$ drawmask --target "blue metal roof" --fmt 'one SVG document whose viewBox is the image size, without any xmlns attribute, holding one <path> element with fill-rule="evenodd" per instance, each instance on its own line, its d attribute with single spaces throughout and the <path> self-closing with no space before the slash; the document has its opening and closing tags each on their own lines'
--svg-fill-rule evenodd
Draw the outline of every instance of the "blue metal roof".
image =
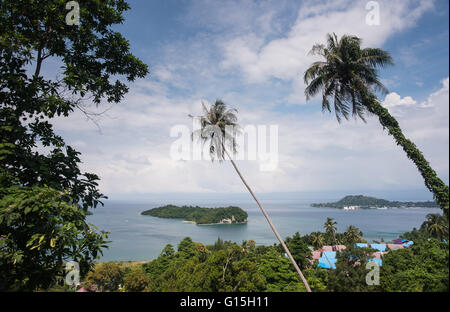
<svg viewBox="0 0 450 312">
<path fill-rule="evenodd" d="M 373 249 L 377 250 L 381 252 L 386 251 L 386 244 L 372 244 L 369 246 Z"/>
<path fill-rule="evenodd" d="M 322 257 L 324 257 L 330 259 L 335 259 L 336 257 L 336 251 L 323 251 L 322 253 Z"/>
<path fill-rule="evenodd" d="M 328 258 L 328 259 L 324 257 L 321 257 L 319 258 L 318 267 L 328 269 L 336 269 L 336 265 L 337 259 L 335 258 Z"/>
<path fill-rule="evenodd" d="M 414 242 L 412 241 L 408 241 L 408 242 L 403 244 L 404 247 L 408 247 L 414 244 Z"/>
<path fill-rule="evenodd" d="M 382 259 L 378 259 L 375 258 L 371 259 L 367 259 L 368 262 L 375 262 L 380 266 L 382 266 Z"/>
</svg>

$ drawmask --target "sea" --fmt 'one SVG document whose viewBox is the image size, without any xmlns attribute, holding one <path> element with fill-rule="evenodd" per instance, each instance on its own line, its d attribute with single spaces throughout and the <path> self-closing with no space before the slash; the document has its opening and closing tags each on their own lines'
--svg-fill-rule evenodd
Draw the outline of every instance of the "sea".
<svg viewBox="0 0 450 312">
<path fill-rule="evenodd" d="M 203 203 L 190 201 L 186 203 L 179 199 L 175 201 L 134 202 L 107 201 L 104 206 L 93 210 L 93 215 L 87 217 L 87 221 L 99 229 L 109 232 L 109 248 L 105 249 L 99 261 L 146 261 L 157 258 L 166 245 L 170 244 L 175 247 L 183 238 L 188 237 L 195 241 L 205 244 L 213 244 L 218 238 L 239 243 L 243 241 L 254 240 L 257 245 L 271 245 L 278 242 L 275 236 L 258 206 L 251 201 L 241 200 L 216 203 L 210 201 Z M 338 232 L 344 232 L 348 225 L 353 225 L 359 228 L 363 233 L 364 238 L 370 242 L 383 239 L 387 241 L 394 239 L 403 233 L 419 227 L 428 213 L 442 213 L 439 208 L 401 208 L 344 210 L 340 209 L 311 207 L 309 203 L 292 200 L 267 200 L 262 203 L 278 231 L 282 237 L 292 236 L 297 232 L 303 235 L 315 231 L 324 231 L 323 225 L 328 217 L 333 218 L 337 222 Z M 167 219 L 140 215 L 142 211 L 161 206 L 166 204 L 185 205 L 197 205 L 205 207 L 222 207 L 231 205 L 238 206 L 245 210 L 249 215 L 247 224 L 225 225 L 199 225 L 184 222 L 180 219 Z"/>
</svg>

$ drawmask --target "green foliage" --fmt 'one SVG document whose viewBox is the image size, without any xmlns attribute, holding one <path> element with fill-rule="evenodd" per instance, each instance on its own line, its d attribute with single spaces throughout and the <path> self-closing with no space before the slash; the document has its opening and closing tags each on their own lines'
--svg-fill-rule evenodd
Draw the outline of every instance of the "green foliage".
<svg viewBox="0 0 450 312">
<path fill-rule="evenodd" d="M 187 221 L 192 221 L 198 224 L 209 224 L 220 223 L 224 219 L 234 219 L 233 223 L 241 223 L 246 222 L 248 215 L 245 211 L 238 207 L 231 206 L 220 208 L 204 208 L 196 206 L 181 206 L 167 205 L 165 206 L 151 209 L 140 213 L 143 215 L 165 218 L 181 218 Z"/>
<path fill-rule="evenodd" d="M 291 254 L 300 268 L 303 269 L 309 266 L 310 262 L 309 262 L 312 258 L 311 250 L 308 247 L 308 245 L 298 232 L 291 237 L 286 238 L 285 243 L 286 243 Z M 283 251 L 280 244 L 279 252 Z"/>
<path fill-rule="evenodd" d="M 449 292 L 449 249 L 448 240 L 447 243 L 433 239 L 419 241 L 409 248 L 402 249 L 389 252 L 383 259 L 383 265 L 380 278 L 380 291 L 386 291 L 419 292 L 426 291 Z"/>
<path fill-rule="evenodd" d="M 305 270 L 305 275 L 309 285 L 310 285 L 312 292 L 325 292 L 327 291 L 328 279 L 328 271 L 325 269 L 320 268 L 316 267 L 312 267 L 314 268 L 309 268 Z"/>
<path fill-rule="evenodd" d="M 309 235 L 310 236 L 310 240 L 309 241 L 311 245 L 317 249 L 318 249 L 325 245 L 325 239 L 323 234 L 319 232 L 314 232 Z"/>
<path fill-rule="evenodd" d="M 128 41 L 112 28 L 123 22 L 123 14 L 130 8 L 124 0 L 87 0 L 80 2 L 80 25 L 66 25 L 66 0 L 3 0 L 0 6 L 0 222 L 0 289 L 19 290 L 31 290 L 48 287 L 56 278 L 60 278 L 64 260 L 79 261 L 82 275 L 87 271 L 105 243 L 105 235 L 97 233 L 84 222 L 88 209 L 97 207 L 105 196 L 98 191 L 98 175 L 82 172 L 79 167 L 80 154 L 55 133 L 51 122 L 54 117 L 67 117 L 78 108 L 89 117 L 88 106 L 92 101 L 94 105 L 119 102 L 129 90 L 125 83 L 145 76 L 148 72 L 147 66 L 131 54 Z M 47 59 L 51 59 L 60 66 L 54 77 L 45 77 L 40 73 Z"/>
<path fill-rule="evenodd" d="M 259 274 L 255 263 L 250 261 L 249 254 L 253 249 L 246 244 L 241 246 L 230 242 L 220 242 L 221 248 L 217 248 L 213 251 L 209 250 L 202 244 L 193 242 L 190 238 L 184 238 L 178 246 L 178 250 L 175 254 L 171 246 L 167 246 L 158 258 L 148 264 L 144 264 L 144 268 L 150 277 L 150 289 L 153 291 L 261 291 L 263 288 L 263 281 Z"/>
<path fill-rule="evenodd" d="M 90 268 L 93 260 L 101 253 L 101 249 L 106 247 L 106 232 L 97 233 L 94 228 L 85 222 L 85 212 L 77 206 L 67 202 L 67 194 L 47 187 L 24 187 L 14 186 L 9 188 L 0 189 L 0 290 L 25 290 L 29 291 L 50 286 L 59 278 L 63 278 L 65 274 L 65 261 L 77 261 L 80 266 L 81 275 L 85 275 Z"/>
<path fill-rule="evenodd" d="M 104 197 L 97 189 L 98 176 L 91 173 L 82 173 L 78 166 L 80 162 L 79 153 L 65 143 L 61 137 L 54 133 L 50 119 L 59 116 L 67 116 L 77 108 L 87 113 L 87 101 L 91 100 L 98 105 L 103 100 L 112 103 L 118 103 L 128 90 L 124 80 L 132 81 L 147 74 L 148 67 L 130 53 L 129 43 L 122 35 L 111 28 L 123 22 L 123 13 L 130 8 L 124 0 L 111 0 L 105 1 L 85 0 L 80 5 L 80 26 L 66 25 L 65 16 L 68 12 L 65 7 L 67 1 L 57 0 L 27 0 L 21 1 L 5 0 L 0 7 L 0 166 L 0 171 L 7 172 L 10 178 L 7 185 L 16 184 L 27 186 L 48 186 L 55 189 L 68 192 L 74 203 L 79 203 L 86 210 L 90 207 L 96 207 Z M 46 79 L 41 74 L 41 70 L 47 58 L 52 58 L 61 64 L 57 79 Z M 38 145 L 45 148 L 38 150 Z"/>
<path fill-rule="evenodd" d="M 264 254 L 257 258 L 258 264 L 258 268 L 265 281 L 265 290 L 272 292 L 287 292 L 306 291 L 304 285 L 299 281 L 298 276 L 292 269 L 292 265 L 287 257 L 281 254 L 277 249 L 271 248 Z"/>
<path fill-rule="evenodd" d="M 355 248 L 352 246 L 348 246 L 346 250 L 339 252 L 337 258 L 336 269 L 329 271 L 327 290 L 334 292 L 367 292 L 376 290 L 374 285 L 367 285 L 366 277 L 370 270 L 366 269 L 367 259 L 370 258 L 373 251 L 369 248 Z"/>
<path fill-rule="evenodd" d="M 86 288 L 90 289 L 94 286 L 96 286 L 98 290 L 103 292 L 114 291 L 118 291 L 121 286 L 124 282 L 124 275 L 125 275 L 123 267 L 120 264 L 112 262 L 106 262 L 104 263 L 100 263 L 96 265 L 93 271 L 89 272 L 83 285 Z"/>
<path fill-rule="evenodd" d="M 336 227 L 337 222 L 335 222 L 333 218 L 327 218 L 326 222 L 324 223 L 323 227 L 325 230 L 325 237 L 327 237 L 328 241 L 331 241 L 333 245 L 334 244 L 337 244 L 336 236 L 337 226 Z"/>
<path fill-rule="evenodd" d="M 422 224 L 421 229 L 422 232 L 426 233 L 427 237 L 431 238 L 435 238 L 439 240 L 447 239 L 448 241 L 449 235 L 449 224 L 448 215 L 442 216 L 438 214 L 428 214 L 426 217 L 426 221 Z"/>
<path fill-rule="evenodd" d="M 125 274 L 123 281 L 124 290 L 128 292 L 138 292 L 149 291 L 149 275 L 145 273 L 141 265 L 140 265 L 133 267 L 130 271 Z"/>
<path fill-rule="evenodd" d="M 437 203 L 432 201 L 420 202 L 410 202 L 390 201 L 382 199 L 360 195 L 349 195 L 336 202 L 328 203 L 314 203 L 310 205 L 313 207 L 324 207 L 339 208 L 343 208 L 347 206 L 358 206 L 361 208 L 384 207 L 422 207 L 433 208 L 438 207 Z"/>
<path fill-rule="evenodd" d="M 343 242 L 344 240 L 344 245 L 348 245 L 353 246 L 355 243 L 362 242 L 362 238 L 363 234 L 359 229 L 352 225 L 349 225 L 344 235 Z"/>
<path fill-rule="evenodd" d="M 227 152 L 226 145 L 227 145 L 232 153 L 236 153 L 237 149 L 237 144 L 235 138 L 235 134 L 240 132 L 239 126 L 237 123 L 236 109 L 228 109 L 226 104 L 222 100 L 218 99 L 208 108 L 203 102 L 202 105 L 204 114 L 202 116 L 198 116 L 201 128 L 192 133 L 192 139 L 197 139 L 209 144 L 209 150 L 212 162 L 216 157 L 219 161 L 223 161 Z"/>
<path fill-rule="evenodd" d="M 134 268 L 128 272 L 124 270 L 124 291 L 152 291 L 165 292 L 172 291 L 195 292 L 267 291 L 274 292 L 305 292 L 305 286 L 299 281 L 298 276 L 280 245 L 266 246 L 256 246 L 254 241 L 244 241 L 241 245 L 219 239 L 213 244 L 206 246 L 187 237 L 180 241 L 177 252 L 171 245 L 167 245 L 157 259 Z M 367 292 L 390 291 L 448 291 L 448 243 L 427 238 L 425 231 L 416 230 L 413 234 L 416 238 L 415 243 L 412 247 L 389 252 L 383 259 L 383 264 L 380 268 L 380 277 L 381 285 L 367 285 L 366 276 L 373 268 L 366 268 L 367 260 L 373 257 L 374 250 L 369 248 L 355 248 L 353 241 L 357 238 L 347 239 L 347 249 L 337 253 L 336 270 L 319 269 L 316 264 L 309 264 L 309 254 L 308 245 L 315 235 L 311 234 L 302 236 L 298 233 L 285 239 L 295 259 L 302 267 L 309 285 L 314 292 Z M 345 233 L 336 233 L 336 237 L 345 240 L 349 232 L 353 232 L 356 237 L 363 234 L 355 227 L 350 225 Z M 405 232 L 405 236 L 412 235 Z"/>
</svg>

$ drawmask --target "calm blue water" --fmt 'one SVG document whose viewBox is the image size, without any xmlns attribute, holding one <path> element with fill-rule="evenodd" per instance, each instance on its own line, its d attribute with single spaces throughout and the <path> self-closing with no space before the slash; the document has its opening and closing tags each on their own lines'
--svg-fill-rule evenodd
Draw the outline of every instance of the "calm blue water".
<svg viewBox="0 0 450 312">
<path fill-rule="evenodd" d="M 244 240 L 254 239 L 258 245 L 264 245 L 276 243 L 277 241 L 267 222 L 256 204 L 248 201 L 240 201 L 216 203 L 200 203 L 172 201 L 171 204 L 197 204 L 209 207 L 218 207 L 232 205 L 238 206 L 246 210 L 249 215 L 249 224 L 237 225 L 198 226 L 190 223 L 184 223 L 178 219 L 165 219 L 139 215 L 142 211 L 170 203 L 168 202 L 138 203 L 122 203 L 108 201 L 104 206 L 94 210 L 94 215 L 88 217 L 88 222 L 110 233 L 110 247 L 105 251 L 101 261 L 120 260 L 149 260 L 157 257 L 166 244 L 171 244 L 175 246 L 185 237 L 190 237 L 194 240 L 206 244 L 214 243 L 219 236 L 223 239 L 240 243 Z M 380 210 L 376 209 L 347 211 L 337 209 L 319 208 L 310 207 L 308 203 L 302 203 L 290 201 L 266 201 L 262 203 L 282 237 L 290 236 L 297 232 L 304 234 L 314 231 L 323 231 L 322 227 L 327 217 L 334 218 L 338 223 L 338 232 L 343 232 L 348 225 L 354 225 L 363 231 L 364 237 L 370 241 L 383 239 L 388 240 L 395 238 L 400 234 L 420 226 L 428 213 L 440 213 L 440 209 L 394 209 Z"/>
</svg>

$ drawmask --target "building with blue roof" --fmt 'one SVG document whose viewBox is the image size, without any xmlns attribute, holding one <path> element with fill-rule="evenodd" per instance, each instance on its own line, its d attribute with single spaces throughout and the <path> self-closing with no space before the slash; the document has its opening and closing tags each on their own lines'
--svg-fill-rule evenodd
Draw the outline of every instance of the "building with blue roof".
<svg viewBox="0 0 450 312">
<path fill-rule="evenodd" d="M 409 241 L 403 244 L 404 247 L 409 247 L 415 243 L 413 241 Z"/>
<path fill-rule="evenodd" d="M 382 259 L 379 259 L 374 258 L 370 259 L 367 259 L 368 262 L 375 262 L 380 266 L 382 266 Z"/>
<path fill-rule="evenodd" d="M 371 244 L 370 246 L 371 248 L 376 250 L 382 252 L 386 251 L 387 246 L 385 245 L 387 244 Z"/>
<path fill-rule="evenodd" d="M 322 253 L 322 257 L 330 259 L 335 259 L 336 257 L 336 251 L 323 251 Z"/>
<path fill-rule="evenodd" d="M 328 269 L 336 269 L 336 265 L 337 259 L 335 258 L 329 258 L 321 257 L 319 258 L 318 267 Z"/>
<path fill-rule="evenodd" d="M 370 246 L 366 243 L 356 243 L 355 246 L 361 248 L 368 247 Z"/>
</svg>

